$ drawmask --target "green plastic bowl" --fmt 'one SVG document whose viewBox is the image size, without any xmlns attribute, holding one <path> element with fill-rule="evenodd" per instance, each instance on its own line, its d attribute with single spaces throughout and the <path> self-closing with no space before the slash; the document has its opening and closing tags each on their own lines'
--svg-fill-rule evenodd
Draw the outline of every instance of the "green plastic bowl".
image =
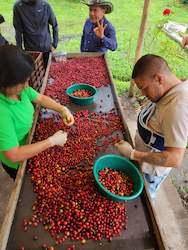
<svg viewBox="0 0 188 250">
<path fill-rule="evenodd" d="M 72 102 L 79 105 L 84 106 L 84 105 L 88 105 L 94 102 L 94 98 L 97 92 L 97 89 L 94 87 L 88 84 L 75 84 L 73 85 L 68 88 L 67 87 L 66 93 L 69 97 Z M 89 90 L 92 94 L 92 96 L 83 98 L 79 97 L 72 96 L 73 92 L 77 90 L 79 90 L 82 89 Z"/>
<path fill-rule="evenodd" d="M 126 158 L 118 155 L 108 154 L 97 159 L 94 165 L 93 170 L 94 177 L 99 191 L 105 196 L 110 199 L 116 201 L 129 201 L 134 199 L 138 197 L 141 193 L 143 189 L 144 185 L 143 179 L 139 171 L 135 165 Z M 133 193 L 129 196 L 122 196 L 116 195 L 112 193 L 103 186 L 99 180 L 99 171 L 105 168 L 107 168 L 105 167 L 122 171 L 123 172 L 127 175 L 133 180 L 134 186 Z"/>
</svg>

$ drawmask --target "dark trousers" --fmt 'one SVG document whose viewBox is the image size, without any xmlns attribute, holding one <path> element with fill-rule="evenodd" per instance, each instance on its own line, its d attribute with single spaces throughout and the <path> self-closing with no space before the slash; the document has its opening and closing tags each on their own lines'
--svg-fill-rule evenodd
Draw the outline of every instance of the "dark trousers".
<svg viewBox="0 0 188 250">
<path fill-rule="evenodd" d="M 16 169 L 9 167 L 3 163 L 1 163 L 3 168 L 12 179 L 15 180 L 16 178 L 17 173 L 18 169 Z"/>
</svg>

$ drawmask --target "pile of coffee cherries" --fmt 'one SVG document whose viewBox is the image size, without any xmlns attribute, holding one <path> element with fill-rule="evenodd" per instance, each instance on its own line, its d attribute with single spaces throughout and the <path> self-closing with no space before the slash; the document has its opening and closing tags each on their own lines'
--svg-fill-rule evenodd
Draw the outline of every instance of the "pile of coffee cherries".
<svg viewBox="0 0 188 250">
<path fill-rule="evenodd" d="M 121 196 L 130 196 L 133 192 L 133 187 L 134 187 L 132 179 L 127 175 L 121 171 L 115 170 L 107 167 L 105 168 L 99 172 L 99 180 L 107 190 L 108 190 L 114 194 Z"/>
<path fill-rule="evenodd" d="M 63 61 L 59 63 L 52 62 L 49 74 L 49 80 L 50 84 L 48 84 L 45 90 L 45 94 L 49 96 L 58 101 L 64 105 L 70 103 L 70 100 L 66 94 L 67 88 L 76 83 L 86 83 L 91 85 L 97 88 L 109 85 L 110 81 L 109 77 L 108 72 L 104 58 L 100 56 L 101 57 L 92 57 L 74 58 L 70 59 L 65 62 Z"/>
<path fill-rule="evenodd" d="M 123 130 L 120 117 L 112 111 L 107 114 L 90 113 L 86 110 L 75 113 L 75 125 L 70 127 L 65 126 L 61 118 L 57 119 L 52 118 L 46 119 L 39 119 L 36 129 L 34 141 L 42 140 L 53 134 L 57 130 L 61 129 L 68 132 L 68 140 L 64 147 L 56 146 L 45 151 L 32 158 L 29 162 L 28 167 L 28 171 L 34 186 L 34 191 L 36 195 L 36 200 L 32 206 L 33 214 L 32 218 L 25 218 L 23 225 L 25 232 L 30 227 L 37 227 L 41 222 L 45 231 L 48 231 L 57 244 L 62 244 L 68 237 L 72 240 L 78 240 L 85 244 L 88 239 L 99 240 L 105 238 L 109 240 L 114 236 L 120 235 L 121 231 L 125 229 L 127 225 L 127 216 L 125 203 L 120 203 L 109 200 L 101 195 L 96 188 L 93 177 L 92 168 L 95 160 L 97 156 L 122 139 L 116 132 Z M 97 144 L 100 139 L 100 145 Z"/>
<path fill-rule="evenodd" d="M 83 98 L 89 97 L 93 95 L 91 91 L 85 89 L 81 89 L 79 90 L 75 90 L 72 94 L 72 96 Z"/>
</svg>

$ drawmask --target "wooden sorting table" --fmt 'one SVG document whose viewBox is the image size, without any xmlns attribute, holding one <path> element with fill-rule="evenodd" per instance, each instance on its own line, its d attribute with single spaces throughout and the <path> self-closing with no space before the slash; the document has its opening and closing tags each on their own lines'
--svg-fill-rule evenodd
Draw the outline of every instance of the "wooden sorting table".
<svg viewBox="0 0 188 250">
<path fill-rule="evenodd" d="M 72 243 L 68 240 L 62 245 L 56 246 L 54 241 L 51 237 L 50 234 L 45 231 L 41 225 L 36 228 L 31 228 L 26 232 L 23 231 L 22 223 L 23 218 L 31 216 L 32 212 L 31 208 L 35 198 L 33 191 L 32 184 L 27 173 L 25 173 L 25 169 L 27 162 L 26 160 L 19 170 L 7 209 L 6 215 L 1 229 L 0 238 L 0 250 L 18 250 L 22 245 L 27 250 L 42 249 L 41 247 L 44 242 L 50 246 L 54 246 L 55 249 L 64 250 Z M 120 237 L 114 237 L 111 243 L 105 240 L 97 242 L 89 240 L 84 246 L 79 242 L 74 242 L 77 250 L 96 250 L 100 249 L 107 250 L 150 250 L 165 249 L 156 223 L 154 214 L 152 212 L 151 206 L 146 194 L 143 193 L 141 197 L 133 201 L 126 204 L 128 215 L 128 223 L 127 230 L 123 231 Z M 128 128 L 126 122 L 125 114 L 123 113 L 108 65 L 106 58 L 104 55 L 97 53 L 79 53 L 75 54 L 68 54 L 67 58 L 84 57 L 99 56 L 103 56 L 106 63 L 106 66 L 110 77 L 111 83 L 108 87 L 103 87 L 99 88 L 98 94 L 94 104 L 84 107 L 80 107 L 70 103 L 69 109 L 73 112 L 85 109 L 96 112 L 99 112 L 99 106 L 97 104 L 101 98 L 103 99 L 102 112 L 108 112 L 114 107 L 121 117 L 124 127 L 124 131 L 119 131 L 125 139 L 132 143 Z M 34 133 L 40 107 L 36 107 L 35 117 L 32 130 L 28 139 L 28 143 L 31 143 Z M 50 57 L 49 62 L 41 89 L 41 93 L 43 93 L 46 87 L 51 60 Z M 34 235 L 38 235 L 38 240 L 34 242 L 33 237 Z M 108 98 L 109 94 L 113 98 Z"/>
</svg>

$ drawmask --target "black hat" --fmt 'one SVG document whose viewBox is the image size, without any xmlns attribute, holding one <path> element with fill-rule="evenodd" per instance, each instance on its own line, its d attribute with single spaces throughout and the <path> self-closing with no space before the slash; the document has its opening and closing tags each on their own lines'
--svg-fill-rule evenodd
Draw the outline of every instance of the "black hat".
<svg viewBox="0 0 188 250">
<path fill-rule="evenodd" d="M 0 88 L 5 87 L 10 87 L 15 86 L 21 83 L 24 83 L 30 76 L 34 69 L 34 63 L 32 58 L 29 54 L 24 51 L 13 45 L 2 45 L 4 46 L 0 46 Z"/>
</svg>

